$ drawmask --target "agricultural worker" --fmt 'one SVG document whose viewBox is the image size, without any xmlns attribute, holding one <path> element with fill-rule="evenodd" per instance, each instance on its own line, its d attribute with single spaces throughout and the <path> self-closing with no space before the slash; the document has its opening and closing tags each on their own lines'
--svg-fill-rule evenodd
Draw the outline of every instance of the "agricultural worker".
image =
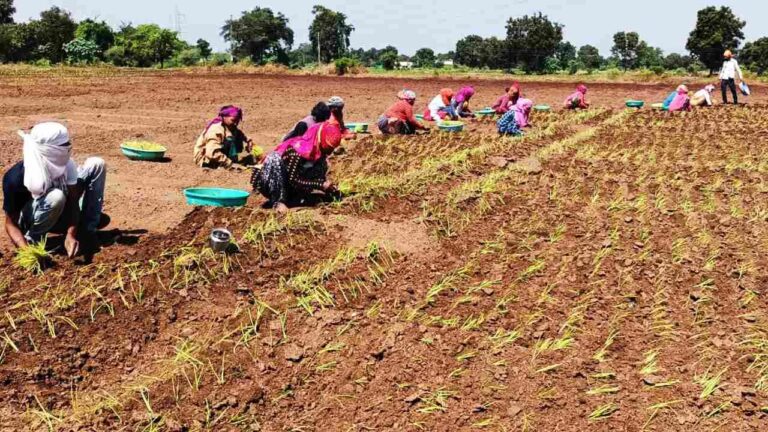
<svg viewBox="0 0 768 432">
<path fill-rule="evenodd" d="M 244 149 L 250 154 L 254 142 L 249 138 L 238 128 L 243 118 L 243 111 L 238 107 L 230 105 L 221 108 L 217 117 L 208 122 L 204 131 L 198 138 L 194 148 L 194 161 L 197 166 L 215 168 L 222 167 L 226 168 L 243 169 L 242 165 L 238 164 L 238 156 Z"/>
<path fill-rule="evenodd" d="M 424 114 L 424 119 L 428 121 L 439 121 L 448 117 L 452 120 L 458 119 L 458 116 L 451 106 L 451 100 L 454 94 L 453 90 L 449 88 L 443 88 L 440 92 L 429 104 Z"/>
<path fill-rule="evenodd" d="M 567 109 L 586 109 L 589 107 L 589 103 L 586 100 L 587 86 L 583 84 L 579 84 L 577 87 L 575 92 L 566 98 L 563 106 Z"/>
<path fill-rule="evenodd" d="M 282 142 L 283 142 L 289 139 L 304 135 L 308 129 L 318 123 L 324 122 L 330 118 L 331 114 L 330 109 L 325 102 L 318 102 L 312 109 L 310 115 L 309 115 L 297 123 L 291 131 L 283 137 Z"/>
<path fill-rule="evenodd" d="M 398 101 L 389 108 L 378 120 L 377 125 L 381 132 L 386 135 L 393 134 L 398 134 L 409 135 L 413 134 L 418 130 L 429 130 L 428 126 L 424 125 L 414 117 L 413 107 L 416 99 L 416 93 L 410 90 L 402 90 L 397 94 Z"/>
<path fill-rule="evenodd" d="M 340 96 L 333 96 L 328 100 L 327 104 L 330 110 L 330 116 L 329 121 L 339 127 L 342 133 L 344 139 L 351 139 L 355 138 L 356 134 L 348 129 L 344 121 L 344 115 L 343 111 L 345 106 L 345 102 Z"/>
<path fill-rule="evenodd" d="M 497 121 L 497 127 L 500 135 L 520 135 L 523 133 L 522 129 L 530 126 L 529 119 L 533 104 L 532 100 L 520 98 L 514 106 Z"/>
<path fill-rule="evenodd" d="M 96 157 L 88 158 L 83 165 L 77 166 L 71 158 L 72 147 L 68 130 L 64 125 L 52 121 L 35 125 L 29 134 L 18 131 L 23 140 L 23 160 L 11 167 L 3 176 L 3 209 L 5 213 L 5 231 L 17 248 L 40 242 L 50 232 L 65 234 L 64 247 L 68 257 L 73 258 L 78 254 L 80 246 L 79 239 L 89 233 L 92 240 L 102 221 L 102 212 L 106 178 L 106 167 L 103 159 Z"/>
<path fill-rule="evenodd" d="M 710 84 L 704 88 L 696 92 L 690 102 L 691 106 L 700 107 L 709 106 L 713 105 L 712 95 L 715 89 L 715 86 Z"/>
<path fill-rule="evenodd" d="M 738 103 L 738 98 L 736 86 L 736 78 L 738 78 L 739 82 L 743 81 L 743 74 L 737 61 L 733 58 L 733 54 L 730 50 L 726 50 L 724 54 L 724 62 L 720 72 L 721 88 L 722 97 L 724 105 L 728 103 L 727 96 L 727 88 L 730 88 L 733 98 L 734 105 Z"/>
<path fill-rule="evenodd" d="M 688 88 L 684 85 L 680 85 L 677 90 L 677 94 L 669 106 L 669 112 L 686 111 L 690 111 L 691 107 Z"/>
<path fill-rule="evenodd" d="M 471 99 L 475 93 L 475 89 L 471 86 L 467 86 L 460 89 L 456 94 L 451 103 L 453 110 L 457 113 L 459 117 L 475 117 L 474 113 L 471 110 L 469 104 Z"/>
<path fill-rule="evenodd" d="M 496 113 L 501 115 L 505 114 L 515 105 L 516 105 L 520 97 L 520 85 L 516 80 L 512 86 L 505 89 L 505 94 L 499 97 L 495 103 L 492 106 Z"/>
<path fill-rule="evenodd" d="M 675 91 L 671 92 L 664 101 L 663 100 L 662 107 L 663 109 L 668 111 L 669 107 L 675 98 L 677 96 L 679 87 Z"/>
<path fill-rule="evenodd" d="M 338 123 L 329 120 L 310 127 L 303 136 L 292 138 L 279 145 L 266 157 L 262 170 L 255 170 L 251 178 L 253 189 L 258 191 L 268 200 L 265 206 L 273 208 L 280 213 L 288 212 L 288 204 L 301 201 L 316 191 L 321 191 L 328 197 L 337 194 L 337 188 L 327 179 L 328 167 L 327 158 L 339 145 L 343 138 L 343 131 Z"/>
</svg>

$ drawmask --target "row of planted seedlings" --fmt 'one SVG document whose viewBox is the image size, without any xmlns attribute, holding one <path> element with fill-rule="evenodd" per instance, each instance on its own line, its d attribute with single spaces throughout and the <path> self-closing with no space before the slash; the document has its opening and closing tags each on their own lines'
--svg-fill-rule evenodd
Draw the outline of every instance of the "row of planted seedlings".
<svg viewBox="0 0 768 432">
<path fill-rule="evenodd" d="M 496 134 L 481 134 L 469 136 L 462 134 L 448 134 L 442 133 L 416 137 L 399 137 L 383 140 L 384 144 L 402 149 L 403 158 L 409 162 L 403 163 L 404 169 L 394 170 L 389 165 L 382 171 L 365 169 L 365 175 L 360 175 L 356 166 L 354 172 L 349 173 L 342 167 L 337 174 L 341 181 L 341 190 L 351 195 L 346 202 L 358 205 L 361 210 L 370 211 L 375 207 L 376 201 L 393 196 L 405 197 L 423 195 L 436 185 L 443 184 L 458 177 L 480 169 L 488 163 L 488 158 L 495 155 L 503 158 L 517 155 L 524 157 L 530 154 L 533 150 L 547 144 L 549 138 L 561 133 L 566 133 L 575 124 L 583 123 L 603 116 L 607 113 L 601 109 L 579 113 L 563 113 L 546 117 L 542 123 L 522 137 L 500 137 Z M 415 142 L 427 150 L 424 155 L 414 159 L 408 155 L 408 148 Z M 442 146 L 443 141 L 462 144 L 457 150 L 454 146 Z"/>
<path fill-rule="evenodd" d="M 288 248 L 311 249 L 314 239 L 322 239 L 325 228 L 315 217 L 305 212 L 295 214 L 281 219 L 260 210 L 248 215 L 239 243 L 240 253 L 232 255 L 215 254 L 201 241 L 194 241 L 175 250 L 163 252 L 154 262 L 119 265 L 115 272 L 95 274 L 84 292 L 78 291 L 74 302 L 65 310 L 54 310 L 46 315 L 39 306 L 34 322 L 27 319 L 25 324 L 20 324 L 18 318 L 9 319 L 9 328 L 3 329 L 4 361 L 14 361 L 7 357 L 17 351 L 40 351 L 39 359 L 52 359 L 46 352 L 59 352 L 62 344 L 75 344 L 86 353 L 101 349 L 97 345 L 108 341 L 90 336 L 80 337 L 77 331 L 65 338 L 59 337 L 56 319 L 67 314 L 66 322 L 73 328 L 91 326 L 93 322 L 102 320 L 101 327 L 112 328 L 109 344 L 118 344 L 116 337 L 128 337 L 136 331 L 151 331 L 142 327 L 140 322 L 132 322 L 130 331 L 121 330 L 126 317 L 136 315 L 146 321 L 145 316 L 157 314 L 156 303 L 182 308 L 193 299 L 205 301 L 213 296 L 212 291 L 217 284 L 232 280 L 236 274 L 245 273 L 246 267 L 242 261 L 247 254 L 248 267 L 267 259 L 278 262 Z M 59 383 L 63 391 L 56 396 L 58 406 L 70 404 L 69 408 L 51 416 L 63 422 L 103 412 L 107 407 L 111 411 L 122 393 L 118 391 L 79 391 L 80 387 L 91 387 L 85 383 Z M 169 371 L 162 366 L 156 369 L 153 362 L 142 356 L 127 356 L 133 370 L 146 372 L 146 376 L 163 376 Z M 29 420 L 35 422 L 48 415 L 40 415 L 49 404 L 46 400 L 26 406 Z M 100 359 L 96 375 L 106 373 L 108 369 Z M 77 284 L 69 287 L 70 291 L 84 286 L 85 282 L 79 279 Z M 49 307 L 58 308 L 60 303 L 52 302 Z M 124 317 L 114 321 L 108 317 Z"/>
<path fill-rule="evenodd" d="M 654 306 L 651 312 L 651 328 L 660 342 L 669 341 L 666 347 L 657 346 L 647 351 L 641 371 L 649 388 L 674 387 L 675 391 L 666 392 L 674 398 L 660 401 L 649 408 L 649 421 L 662 411 L 684 403 L 680 397 L 687 384 L 693 382 L 701 391 L 698 397 L 703 418 L 715 418 L 729 407 L 731 396 L 739 387 L 737 378 L 728 386 L 723 385 L 727 366 L 737 362 L 739 353 L 723 334 L 725 328 L 738 329 L 739 304 L 744 304 L 744 297 L 754 298 L 753 291 L 744 292 L 736 286 L 728 270 L 717 264 L 724 255 L 743 255 L 737 242 L 731 243 L 729 234 L 712 233 L 712 228 L 717 224 L 706 223 L 707 212 L 718 221 L 724 216 L 733 217 L 732 207 L 713 206 L 707 193 L 709 188 L 699 180 L 707 180 L 694 163 L 681 173 L 678 168 L 681 163 L 688 160 L 688 153 L 676 148 L 690 146 L 692 132 L 684 130 L 685 134 L 677 136 L 669 133 L 663 144 L 668 155 L 677 153 L 680 157 L 666 160 L 660 165 L 654 161 L 598 158 L 592 149 L 582 149 L 577 157 L 606 170 L 606 185 L 613 176 L 615 185 L 618 173 L 633 172 L 637 177 L 628 179 L 641 193 L 631 202 L 610 202 L 610 208 L 619 210 L 623 207 L 650 207 L 651 218 L 644 231 L 653 234 L 654 238 L 664 238 L 669 242 L 650 250 L 639 241 L 638 248 L 644 260 L 656 260 L 653 270 L 658 272 L 653 298 Z M 681 338 L 687 342 L 692 370 L 677 365 L 676 371 L 665 371 L 661 365 L 664 350 L 679 356 Z M 660 151 L 652 141 L 639 143 L 649 153 Z M 670 372 L 682 377 L 669 379 L 662 375 Z M 603 142 L 621 142 L 621 136 Z M 717 315 L 730 315 L 730 322 Z M 720 389 L 731 387 L 727 396 Z M 682 284 L 687 287 L 683 290 L 674 290 Z M 700 164 L 713 163 L 704 158 Z M 695 184 L 703 193 L 690 187 Z M 597 144 L 603 154 L 609 153 Z"/>
<path fill-rule="evenodd" d="M 298 334 L 301 328 L 299 316 L 311 316 L 318 311 L 359 300 L 365 301 L 370 294 L 372 287 L 381 283 L 395 258 L 376 244 L 372 244 L 364 250 L 341 248 L 334 257 L 301 272 L 274 282 L 280 288 L 276 290 L 265 290 L 267 297 L 271 292 L 276 297 L 266 300 L 254 299 L 250 307 L 238 308 L 229 323 L 213 332 L 207 332 L 195 341 L 184 339 L 181 345 L 176 347 L 173 361 L 165 362 L 163 367 L 154 372 L 150 371 L 112 391 L 88 395 L 80 395 L 78 405 L 91 407 L 87 411 L 70 413 L 70 418 L 80 418 L 86 415 L 104 414 L 106 405 L 111 407 L 120 400 L 121 406 L 133 398 L 133 403 L 144 403 L 150 387 L 161 388 L 169 386 L 174 395 L 182 395 L 178 381 L 186 381 L 190 386 L 190 392 L 197 393 L 204 381 L 221 387 L 223 379 L 203 378 L 211 367 L 211 357 L 222 356 L 221 364 L 214 376 L 223 376 L 227 370 L 243 363 L 234 355 L 225 355 L 223 345 L 242 357 L 247 353 L 249 358 L 253 358 L 265 336 L 278 322 L 282 336 L 269 335 L 275 346 L 286 344 L 289 340 L 286 330 L 288 321 L 295 323 Z M 247 241 L 269 242 L 277 231 L 281 231 L 281 221 L 270 218 L 267 223 L 250 227 L 243 238 Z M 368 265 L 363 275 L 357 275 L 342 283 L 338 281 L 361 259 Z M 307 222 L 316 223 L 312 217 L 302 219 L 301 215 L 310 213 L 299 213 L 297 225 L 306 226 Z M 273 247 L 281 250 L 292 246 L 286 241 L 277 241 Z M 159 426 L 160 416 L 149 418 L 147 425 Z M 320 371 L 332 369 L 332 364 L 326 364 Z M 233 417 L 233 422 L 245 421 L 238 416 Z M 269 321 L 269 328 L 263 328 L 265 321 Z M 139 395 L 135 392 L 136 388 L 142 389 Z M 277 400 L 281 399 L 279 395 L 272 395 Z M 329 291 L 329 285 L 333 287 L 333 292 Z M 335 352 L 339 350 L 333 349 L 326 352 Z M 375 304 L 370 308 L 375 311 Z"/>
</svg>

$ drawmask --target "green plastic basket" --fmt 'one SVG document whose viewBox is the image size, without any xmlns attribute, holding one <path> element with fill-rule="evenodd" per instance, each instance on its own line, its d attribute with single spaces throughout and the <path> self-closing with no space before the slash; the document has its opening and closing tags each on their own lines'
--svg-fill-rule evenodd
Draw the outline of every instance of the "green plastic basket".
<svg viewBox="0 0 768 432">
<path fill-rule="evenodd" d="M 492 116 L 496 114 L 495 110 L 492 108 L 484 108 L 484 109 L 476 111 L 474 115 L 481 117 L 485 117 Z"/>
<path fill-rule="evenodd" d="M 198 206 L 229 207 L 240 207 L 246 204 L 249 193 L 242 190 L 218 188 L 190 188 L 184 190 L 184 194 L 189 205 Z"/>
<path fill-rule="evenodd" d="M 626 106 L 630 108 L 642 108 L 644 105 L 644 101 L 638 100 L 627 100 L 626 102 Z"/>
<path fill-rule="evenodd" d="M 155 149 L 149 150 L 138 148 L 133 146 L 129 143 L 121 144 L 121 150 L 124 155 L 130 159 L 134 160 L 153 161 L 163 159 L 167 150 L 165 147 L 158 145 L 156 151 Z"/>
<path fill-rule="evenodd" d="M 367 123 L 346 123 L 345 125 L 347 129 L 348 129 L 356 133 L 366 133 L 368 132 L 369 124 Z"/>
<path fill-rule="evenodd" d="M 456 121 L 443 121 L 438 124 L 438 128 L 442 131 L 451 132 L 458 132 L 463 131 L 464 123 Z"/>
<path fill-rule="evenodd" d="M 547 112 L 551 110 L 551 107 L 548 105 L 537 105 L 532 108 L 536 111 L 545 112 Z"/>
</svg>

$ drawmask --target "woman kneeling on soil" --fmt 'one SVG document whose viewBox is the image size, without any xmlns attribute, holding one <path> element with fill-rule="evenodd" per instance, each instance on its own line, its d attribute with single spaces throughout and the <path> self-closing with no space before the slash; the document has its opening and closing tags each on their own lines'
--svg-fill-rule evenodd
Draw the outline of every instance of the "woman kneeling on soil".
<svg viewBox="0 0 768 432">
<path fill-rule="evenodd" d="M 205 129 L 196 142 L 194 149 L 194 163 L 201 167 L 216 168 L 220 167 L 242 169 L 242 165 L 237 164 L 239 155 L 244 149 L 250 154 L 254 142 L 246 136 L 238 127 L 243 118 L 243 111 L 235 106 L 224 106 L 217 117 L 209 121 Z"/>
<path fill-rule="evenodd" d="M 677 88 L 677 94 L 669 106 L 669 112 L 684 111 L 691 111 L 691 105 L 687 86 L 682 85 Z"/>
<path fill-rule="evenodd" d="M 529 118 L 533 103 L 530 99 L 519 99 L 515 105 L 505 114 L 498 120 L 497 125 L 498 131 L 500 135 L 520 135 L 523 133 L 522 129 L 530 126 Z"/>
<path fill-rule="evenodd" d="M 711 106 L 713 105 L 712 94 L 716 88 L 715 86 L 710 84 L 695 93 L 690 103 L 692 107 L 700 107 Z"/>
<path fill-rule="evenodd" d="M 519 82 L 515 81 L 512 86 L 505 89 L 505 94 L 499 97 L 495 103 L 492 106 L 496 113 L 497 114 L 503 115 L 510 111 L 511 108 L 516 105 L 520 97 L 520 87 Z"/>
<path fill-rule="evenodd" d="M 475 117 L 474 113 L 470 110 L 470 101 L 475 93 L 475 89 L 471 86 L 467 86 L 460 89 L 452 101 L 451 105 L 453 109 L 458 115 L 460 117 Z"/>
<path fill-rule="evenodd" d="M 451 106 L 451 100 L 454 94 L 453 90 L 449 88 L 445 88 L 441 90 L 439 95 L 435 96 L 428 106 L 424 114 L 424 119 L 428 121 L 439 121 L 448 118 L 452 120 L 458 119 L 458 116 Z"/>
<path fill-rule="evenodd" d="M 586 100 L 587 86 L 583 84 L 579 84 L 576 89 L 576 91 L 567 98 L 564 103 L 564 107 L 567 109 L 585 109 L 589 108 L 589 104 Z"/>
<path fill-rule="evenodd" d="M 330 108 L 328 106 L 325 102 L 319 102 L 314 106 L 309 115 L 297 123 L 291 131 L 283 137 L 282 142 L 292 138 L 303 136 L 309 128 L 319 123 L 326 121 L 330 118 L 331 114 Z"/>
<path fill-rule="evenodd" d="M 341 143 L 343 136 L 342 128 L 333 119 L 310 127 L 303 136 L 292 138 L 279 145 L 266 158 L 262 169 L 254 171 L 251 181 L 254 190 L 258 191 L 269 200 L 265 205 L 283 213 L 287 211 L 289 203 L 301 203 L 316 191 L 322 191 L 327 198 L 337 194 L 337 189 L 327 178 L 328 167 L 327 158 Z"/>
<path fill-rule="evenodd" d="M 398 134 L 409 135 L 413 134 L 418 130 L 429 130 L 429 127 L 422 124 L 414 117 L 413 105 L 415 104 L 416 97 L 416 93 L 410 90 L 401 90 L 397 96 L 399 100 L 386 111 L 378 120 L 377 125 L 381 132 L 386 135 L 391 134 Z"/>
</svg>

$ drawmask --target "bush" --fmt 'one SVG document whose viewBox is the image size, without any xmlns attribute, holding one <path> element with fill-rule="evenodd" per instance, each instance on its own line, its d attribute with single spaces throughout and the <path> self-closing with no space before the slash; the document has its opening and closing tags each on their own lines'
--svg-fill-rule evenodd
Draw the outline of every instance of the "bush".
<svg viewBox="0 0 768 432">
<path fill-rule="evenodd" d="M 175 56 L 172 63 L 176 66 L 192 66 L 196 65 L 200 63 L 202 57 L 198 48 L 189 48 L 181 51 Z"/>
<path fill-rule="evenodd" d="M 222 66 L 231 62 L 232 60 L 231 56 L 226 53 L 213 53 L 207 63 L 207 65 L 212 66 Z"/>
<path fill-rule="evenodd" d="M 342 76 L 361 65 L 360 61 L 356 59 L 347 57 L 343 57 L 335 60 L 335 70 L 337 75 Z"/>
<path fill-rule="evenodd" d="M 616 68 L 611 68 L 606 70 L 606 74 L 608 78 L 613 79 L 615 79 L 622 75 L 622 71 L 620 69 Z"/>
<path fill-rule="evenodd" d="M 99 46 L 94 42 L 90 40 L 80 39 L 75 39 L 67 43 L 63 48 L 67 55 L 67 62 L 74 64 L 85 64 L 92 63 L 96 60 L 100 53 Z"/>
<path fill-rule="evenodd" d="M 36 66 L 40 67 L 44 67 L 48 68 L 51 67 L 52 63 L 49 59 L 45 58 L 41 59 L 39 59 L 32 63 Z"/>
<path fill-rule="evenodd" d="M 665 71 L 665 69 L 664 67 L 659 65 L 655 65 L 650 68 L 651 71 L 657 75 L 663 75 Z"/>
</svg>

